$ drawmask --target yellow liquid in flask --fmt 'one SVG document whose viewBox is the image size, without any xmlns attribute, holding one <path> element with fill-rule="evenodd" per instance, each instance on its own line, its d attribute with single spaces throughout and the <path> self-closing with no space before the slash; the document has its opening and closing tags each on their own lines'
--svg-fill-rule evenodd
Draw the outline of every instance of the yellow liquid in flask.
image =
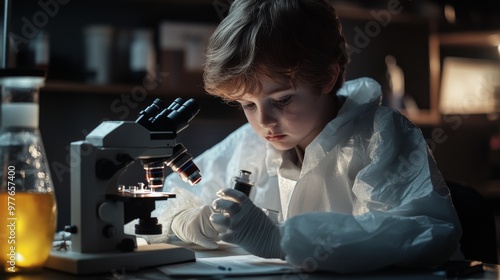
<svg viewBox="0 0 500 280">
<path fill-rule="evenodd" d="M 13 195 L 9 195 L 7 192 L 0 192 L 0 262 L 4 272 L 25 272 L 41 270 L 45 264 L 51 251 L 53 239 L 56 228 L 56 204 L 54 195 L 51 193 L 31 193 L 17 192 Z"/>
</svg>

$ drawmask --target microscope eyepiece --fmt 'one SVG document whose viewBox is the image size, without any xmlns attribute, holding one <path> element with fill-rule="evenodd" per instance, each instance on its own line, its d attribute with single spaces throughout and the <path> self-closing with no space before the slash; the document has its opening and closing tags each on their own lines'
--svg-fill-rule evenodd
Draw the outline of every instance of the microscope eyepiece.
<svg viewBox="0 0 500 280">
<path fill-rule="evenodd" d="M 193 98 L 185 101 L 181 98 L 176 98 L 167 108 L 160 99 L 156 99 L 152 104 L 142 111 L 136 121 L 137 122 L 151 131 L 168 131 L 178 133 L 187 127 L 189 122 L 195 117 L 200 110 L 200 108 Z M 191 156 L 183 145 L 179 143 L 174 146 L 172 155 L 166 158 L 142 160 L 142 164 L 146 173 L 146 178 L 151 188 L 158 188 L 163 186 L 164 178 L 164 164 L 168 166 L 181 177 L 184 181 L 194 185 L 198 183 L 201 179 L 198 167 L 193 162 Z"/>
<path fill-rule="evenodd" d="M 168 107 L 159 99 L 157 99 L 148 107 L 140 112 L 136 122 L 142 125 L 152 131 L 170 131 L 178 133 L 187 127 L 189 122 L 193 119 L 200 110 L 200 108 L 194 99 L 190 99 L 185 101 L 181 98 L 176 98 Z"/>
<path fill-rule="evenodd" d="M 151 121 L 152 129 L 157 130 L 162 130 L 166 129 L 174 131 L 178 133 L 187 127 L 189 122 L 193 119 L 200 110 L 199 105 L 193 100 L 195 99 L 190 99 L 184 102 L 181 98 L 177 98 L 170 106 L 164 109 L 154 117 Z"/>
<path fill-rule="evenodd" d="M 177 110 L 177 108 L 179 108 L 182 104 L 184 102 L 182 98 L 176 98 L 168 107 L 169 110 Z"/>
<path fill-rule="evenodd" d="M 136 119 L 136 123 L 138 123 L 142 125 L 147 127 L 154 117 L 166 107 L 162 100 L 158 99 L 155 99 L 153 103 L 145 109 L 143 110 L 139 113 L 139 117 Z"/>
</svg>

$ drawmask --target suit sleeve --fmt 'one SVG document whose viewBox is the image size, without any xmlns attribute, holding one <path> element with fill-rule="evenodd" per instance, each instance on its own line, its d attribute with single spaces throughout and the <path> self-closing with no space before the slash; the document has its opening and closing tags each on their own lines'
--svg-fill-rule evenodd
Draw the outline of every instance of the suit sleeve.
<svg viewBox="0 0 500 280">
<path fill-rule="evenodd" d="M 373 132 L 363 147 L 356 147 L 365 155 L 363 168 L 356 174 L 352 188 L 355 198 L 353 213 L 319 212 L 305 213 L 288 219 L 281 227 L 281 245 L 289 262 L 306 270 L 315 271 L 319 270 L 345 273 L 350 272 L 364 272 L 390 266 L 432 266 L 444 264 L 457 250 L 461 234 L 460 224 L 447 187 L 419 129 L 398 113 L 387 110 L 375 113 Z"/>
</svg>

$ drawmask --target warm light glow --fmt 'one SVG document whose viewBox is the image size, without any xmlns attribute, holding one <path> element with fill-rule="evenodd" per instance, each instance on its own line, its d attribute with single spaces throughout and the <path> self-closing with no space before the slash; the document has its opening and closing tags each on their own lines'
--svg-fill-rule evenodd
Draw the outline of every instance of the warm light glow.
<svg viewBox="0 0 500 280">
<path fill-rule="evenodd" d="M 500 56 L 500 44 L 498 44 L 497 48 L 498 50 Z"/>
<path fill-rule="evenodd" d="M 4 231 L 5 224 L 0 235 L 0 261 L 5 269 L 9 268 L 5 264 L 12 260 L 15 265 L 15 271 L 41 269 L 44 265 L 51 251 L 54 234 L 56 229 L 57 211 L 55 197 L 50 193 L 36 193 L 16 192 L 15 197 L 15 212 L 4 211 L 8 209 L 8 193 L 3 191 L 0 195 L 0 220 L 11 227 L 7 227 L 10 232 Z M 16 218 L 16 220 L 9 220 L 9 218 Z"/>
<path fill-rule="evenodd" d="M 455 8 L 451 5 L 445 5 L 444 10 L 444 14 L 447 21 L 451 24 L 455 24 L 456 22 L 456 17 Z"/>
<path fill-rule="evenodd" d="M 495 93 L 498 89 L 500 73 L 500 69 L 497 62 L 488 60 L 452 57 L 445 57 L 443 64 L 443 69 L 439 109 L 443 114 L 487 114 L 500 112 L 498 107 Z"/>
<path fill-rule="evenodd" d="M 500 34 L 495 34 L 488 36 L 488 41 L 491 45 L 492 46 L 496 46 L 500 45 Z"/>
</svg>

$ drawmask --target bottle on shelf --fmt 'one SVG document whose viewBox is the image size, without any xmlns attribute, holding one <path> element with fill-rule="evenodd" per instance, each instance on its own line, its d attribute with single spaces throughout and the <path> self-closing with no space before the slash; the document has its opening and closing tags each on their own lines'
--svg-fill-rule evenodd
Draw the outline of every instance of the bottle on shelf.
<svg viewBox="0 0 500 280">
<path fill-rule="evenodd" d="M 153 31 L 146 29 L 138 29 L 133 31 L 132 35 L 132 39 L 130 47 L 129 69 L 130 73 L 130 82 L 136 84 L 142 85 L 147 88 L 148 86 L 153 84 L 156 80 L 156 51 L 153 38 Z"/>
</svg>

